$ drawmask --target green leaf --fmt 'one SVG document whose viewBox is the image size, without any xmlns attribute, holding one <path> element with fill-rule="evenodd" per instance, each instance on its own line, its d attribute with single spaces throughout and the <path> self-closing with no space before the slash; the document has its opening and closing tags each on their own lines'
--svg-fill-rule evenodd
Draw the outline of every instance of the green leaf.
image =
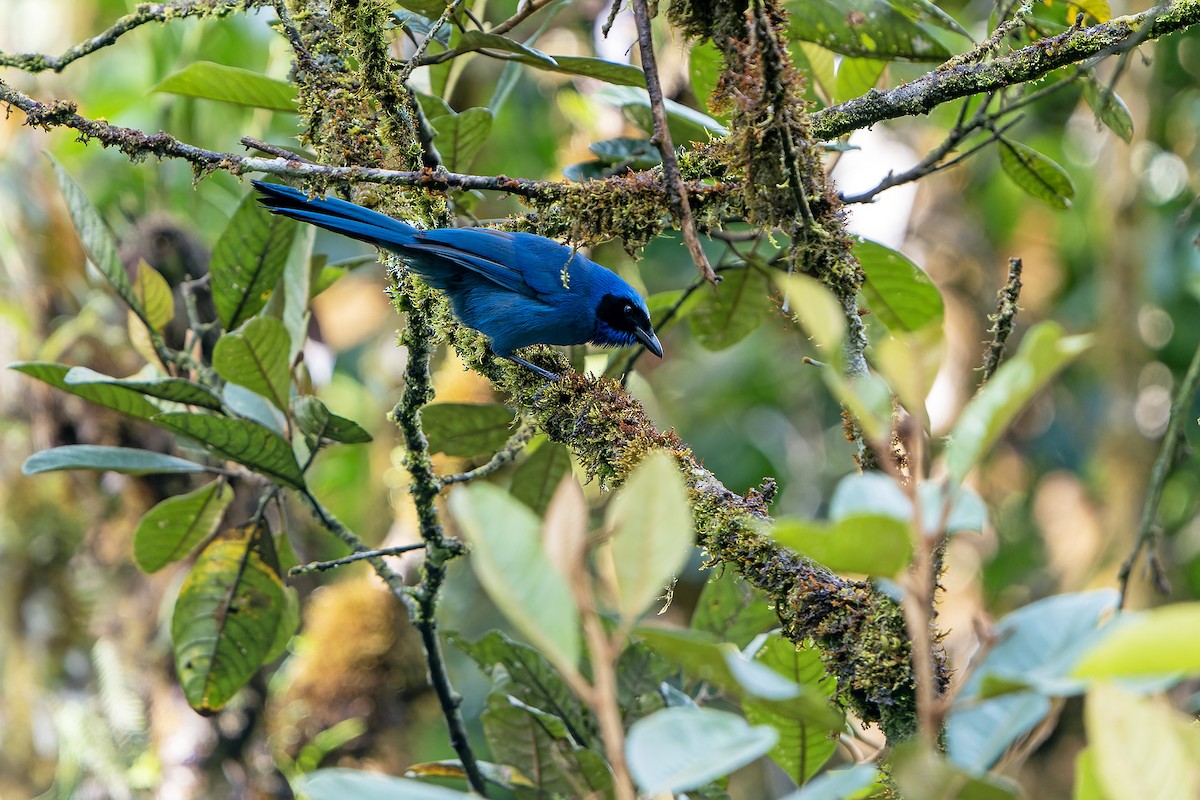
<svg viewBox="0 0 1200 800">
<path fill-rule="evenodd" d="M 771 311 L 770 280 L 762 270 L 749 266 L 744 269 L 727 272 L 725 279 L 712 290 L 705 292 L 704 298 L 689 317 L 689 328 L 700 344 L 710 350 L 721 350 L 736 344 L 758 328 Z"/>
<path fill-rule="evenodd" d="M 661 163 L 661 155 L 655 145 L 645 139 L 626 137 L 620 137 L 592 143 L 588 148 L 600 161 L 607 165 L 617 165 L 628 166 L 634 169 L 649 169 Z"/>
<path fill-rule="evenodd" d="M 197 61 L 169 75 L 149 90 L 218 101 L 234 104 L 294 113 L 297 109 L 295 87 L 286 82 L 273 79 L 249 70 L 205 61 Z"/>
<path fill-rule="evenodd" d="M 862 291 L 868 307 L 889 329 L 899 332 L 916 332 L 932 325 L 941 326 L 944 316 L 944 303 L 938 288 L 923 270 L 901 253 L 871 240 L 858 238 L 854 250 L 864 274 Z"/>
<path fill-rule="evenodd" d="M 782 800 L 852 800 L 875 796 L 876 790 L 882 788 L 878 771 L 874 764 L 862 763 L 851 767 L 828 771 L 808 782 L 798 791 L 785 796 Z"/>
<path fill-rule="evenodd" d="M 430 18 L 404 8 L 393 10 L 392 14 L 396 21 L 396 27 L 409 31 L 417 37 L 422 38 L 428 37 L 434 28 L 434 20 Z M 453 25 L 442 24 L 434 34 L 436 41 L 449 49 Z M 433 14 L 435 18 L 441 15 L 442 7 L 434 6 L 434 0 L 429 0 L 429 5 L 434 9 Z"/>
<path fill-rule="evenodd" d="M 733 645 L 718 642 L 696 631 L 657 628 L 642 626 L 635 632 L 655 654 L 679 666 L 689 679 L 701 680 L 740 699 L 753 698 L 790 719 L 803 720 L 812 725 L 832 728 L 840 725 L 840 717 L 831 710 L 824 695 L 815 691 L 810 687 L 798 685 L 758 662 L 746 659 Z"/>
<path fill-rule="evenodd" d="M 788 28 L 789 38 L 813 43 L 844 56 L 873 58 L 883 60 L 944 61 L 952 54 L 935 36 L 885 0 L 789 0 L 786 5 L 791 11 Z"/>
<path fill-rule="evenodd" d="M 151 573 L 188 555 L 194 547 L 217 530 L 226 509 L 233 498 L 233 491 L 225 481 L 214 481 L 191 492 L 168 498 L 158 503 L 143 515 L 135 531 L 133 548 L 136 562 L 143 571 Z"/>
<path fill-rule="evenodd" d="M 221 709 L 253 676 L 262 664 L 276 636 L 286 603 L 283 585 L 278 575 L 268 566 L 256 544 L 256 536 L 269 534 L 252 525 L 228 532 L 204 549 L 182 586 L 173 612 L 172 633 L 177 674 L 190 706 L 202 714 L 211 714 Z"/>
<path fill-rule="evenodd" d="M 51 163 L 55 171 L 58 184 L 65 200 L 67 208 L 88 258 L 127 305 L 145 322 L 146 316 L 136 295 L 132 284 L 119 257 L 117 249 L 111 233 L 98 212 L 83 192 L 57 161 L 51 158 Z"/>
<path fill-rule="evenodd" d="M 89 387 L 115 386 L 146 396 L 177 403 L 196 406 L 219 411 L 222 407 L 221 400 L 208 388 L 182 378 L 118 379 L 97 372 L 85 367 L 71 367 L 62 378 L 63 388 L 73 393 L 87 391 Z M 160 412 L 150 404 L 144 413 L 147 418 Z"/>
<path fill-rule="evenodd" d="M 724 61 L 720 52 L 710 40 L 694 41 L 688 52 L 689 76 L 693 93 L 712 110 L 712 97 L 724 66 Z"/>
<path fill-rule="evenodd" d="M 1087 738 L 1094 756 L 1095 770 L 1106 799 L 1111 800 L 1138 800 L 1200 797 L 1200 733 L 1192 718 L 1176 711 L 1162 698 L 1140 698 L 1114 685 L 1101 683 L 1088 692 L 1084 716 Z M 1193 638 L 1194 629 L 1177 631 L 1178 639 Z"/>
<path fill-rule="evenodd" d="M 236 383 L 226 382 L 222 390 L 222 399 L 225 406 L 234 415 L 255 422 L 281 436 L 286 436 L 287 421 L 283 412 L 278 409 L 265 397 Z"/>
<path fill-rule="evenodd" d="M 763 593 L 731 571 L 715 570 L 698 598 L 690 625 L 691 629 L 712 634 L 722 641 L 731 642 L 739 648 L 745 647 L 755 636 L 777 626 L 780 620 Z"/>
<path fill-rule="evenodd" d="M 942 325 L 939 319 L 938 324 L 927 326 L 916 333 L 897 332 L 878 341 L 871 356 L 871 362 L 885 379 L 902 404 L 914 418 L 918 419 L 924 430 L 928 428 L 926 402 L 940 369 L 945 348 Z"/>
<path fill-rule="evenodd" d="M 646 795 L 673 794 L 697 788 L 726 775 L 767 753 L 778 741 L 778 734 L 768 726 L 752 726 L 735 714 L 703 708 L 676 707 L 660 710 L 634 723 L 629 731 L 626 743 L 626 757 L 632 777 Z"/>
<path fill-rule="evenodd" d="M 858 97 L 875 87 L 888 63 L 886 60 L 844 57 L 836 71 L 836 89 L 834 93 L 834 101 L 839 102 Z"/>
<path fill-rule="evenodd" d="M 440 452 L 450 456 L 468 457 L 491 453 L 501 448 L 511 435 L 514 418 L 513 412 L 501 404 L 435 403 L 424 407 L 421 416 L 422 424 L 432 452 Z"/>
<path fill-rule="evenodd" d="M 252 421 L 217 417 L 203 414 L 172 413 L 156 416 L 153 421 L 177 433 L 193 438 L 211 452 L 222 458 L 237 462 L 288 487 L 299 489 L 304 488 L 304 479 L 290 444 L 278 434 Z"/>
<path fill-rule="evenodd" d="M 485 735 L 495 761 L 515 767 L 541 790 L 535 796 L 576 797 L 605 797 L 611 794 L 612 777 L 604 761 L 597 752 L 584 748 L 574 740 L 564 722 L 555 716 L 525 703 L 507 692 L 510 682 L 503 678 L 488 696 L 486 708 L 481 717 Z"/>
<path fill-rule="evenodd" d="M 1047 693 L 1052 690 L 1071 691 L 1079 687 L 1068 679 L 1068 673 L 1082 647 L 1092 640 L 1099 621 L 1115 607 L 1117 594 L 1110 590 L 1050 597 L 1027 605 L 1004 617 L 995 627 L 995 642 L 982 661 L 972 670 L 947 721 L 946 738 L 948 756 L 964 769 L 982 771 L 989 769 L 1011 744 L 1034 727 L 1052 709 Z M 984 697 L 985 688 L 999 681 L 1035 688 L 994 697 Z"/>
<path fill-rule="evenodd" d="M 480 581 L 496 605 L 524 636 L 559 667 L 575 669 L 580 655 L 579 617 L 572 592 L 565 579 L 551 564 L 542 546 L 539 519 L 521 503 L 499 488 L 489 484 L 478 484 L 458 488 L 451 494 L 449 506 L 473 551 L 470 561 Z"/>
<path fill-rule="evenodd" d="M 331 768 L 317 770 L 300 776 L 292 781 L 296 795 L 304 800 L 345 800 L 350 797 L 356 800 L 434 800 L 460 800 L 477 796 L 420 781 L 345 768 Z"/>
<path fill-rule="evenodd" d="M 214 472 L 214 469 L 182 458 L 140 449 L 91 445 L 65 445 L 38 452 L 28 457 L 22 466 L 22 474 L 32 475 L 53 471 L 76 469 L 103 470 L 133 475 Z"/>
<path fill-rule="evenodd" d="M 269 213 L 257 201 L 257 193 L 252 191 L 244 197 L 214 247 L 211 262 L 211 282 L 214 303 L 225 331 L 231 331 L 239 327 L 263 308 L 269 295 L 276 285 L 287 263 L 296 231 L 296 224 L 293 220 Z"/>
<path fill-rule="evenodd" d="M 960 484 L 1030 400 L 1049 383 L 1060 370 L 1088 349 L 1092 341 L 1090 336 L 1065 336 L 1057 323 L 1048 321 L 1037 324 L 1027 332 L 1016 355 L 1001 365 L 993 376 L 964 409 L 953 429 L 946 447 L 946 465 L 953 483 Z"/>
<path fill-rule="evenodd" d="M 238 384 L 267 398 L 280 410 L 287 411 L 291 378 L 288 358 L 290 345 L 288 334 L 282 322 L 272 317 L 256 317 L 245 324 L 240 331 L 222 335 L 213 350 L 212 363 L 217 373 L 227 381 Z"/>
<path fill-rule="evenodd" d="M 605 546 L 611 548 L 611 574 L 614 581 L 616 609 L 625 625 L 629 625 L 642 615 L 656 598 L 663 595 L 672 578 L 681 570 L 692 551 L 694 536 L 691 513 L 683 480 L 675 461 L 666 451 L 653 451 L 640 462 L 610 505 L 606 517 L 607 527 L 614 532 Z"/>
<path fill-rule="evenodd" d="M 145 320 L 152 329 L 161 333 L 164 327 L 174 318 L 175 312 L 174 299 L 171 288 L 164 277 L 143 260 L 138 263 L 132 286 L 133 292 L 145 314 Z"/>
<path fill-rule="evenodd" d="M 949 14 L 931 2 L 924 0 L 888 0 L 890 5 L 910 20 L 925 25 L 932 25 L 960 35 L 973 41 L 969 32 Z"/>
<path fill-rule="evenodd" d="M 288 364 L 295 364 L 307 340 L 310 318 L 309 308 L 314 280 L 322 271 L 324 260 L 318 261 L 311 256 L 317 230 L 316 226 L 304 225 L 294 239 L 282 273 L 262 313 L 280 320 L 284 325 L 290 344 L 287 357 Z"/>
<path fill-rule="evenodd" d="M 522 57 L 528 63 L 549 66 L 557 66 L 554 58 L 540 51 L 499 34 L 489 33 L 477 30 L 469 30 L 462 34 L 458 42 L 457 49 L 467 51 L 495 50 L 515 54 Z"/>
<path fill-rule="evenodd" d="M 793 780 L 802 785 L 822 767 L 837 749 L 837 729 L 812 725 L 802 718 L 795 718 L 779 713 L 778 707 L 749 698 L 743 701 L 743 710 L 749 723 L 769 726 L 779 732 L 779 739 L 770 752 L 771 757 Z M 836 681 L 827 674 L 819 653 L 815 648 L 798 647 L 792 642 L 776 634 L 768 637 L 766 642 L 755 654 L 755 659 L 794 683 L 810 689 L 816 694 L 832 700 L 836 690 Z"/>
<path fill-rule="evenodd" d="M 301 615 L 299 595 L 294 587 L 284 585 L 284 607 L 281 614 L 280 621 L 276 629 L 276 635 L 263 659 L 263 664 L 268 664 L 283 655 L 299 627 L 301 620 Z M 281 534 L 286 541 L 286 532 Z M 291 567 L 284 567 L 281 571 Z"/>
<path fill-rule="evenodd" d="M 1134 131 L 1134 125 L 1131 113 L 1123 100 L 1106 85 L 1096 78 L 1094 74 L 1089 74 L 1083 82 L 1083 96 L 1090 107 L 1101 122 L 1127 143 L 1131 142 Z"/>
<path fill-rule="evenodd" d="M 322 439 L 349 444 L 359 444 L 371 442 L 374 438 L 356 422 L 332 413 L 326 407 L 318 398 L 306 395 L 293 398 L 293 410 L 297 424 L 303 432 L 312 438 L 314 446 L 316 441 Z"/>
<path fill-rule="evenodd" d="M 775 276 L 776 283 L 784 294 L 786 306 L 805 332 L 824 353 L 829 362 L 841 363 L 841 346 L 846 334 L 845 312 L 838 300 L 828 288 L 810 276 L 795 274 L 791 275 L 780 273 Z"/>
<path fill-rule="evenodd" d="M 690 140 L 707 141 L 710 133 L 716 136 L 725 136 L 728 132 L 725 127 L 707 115 L 668 99 L 663 104 L 671 127 L 671 133 L 676 145 L 681 145 Z M 651 107 L 649 97 L 645 89 L 634 87 L 607 86 L 600 89 L 592 96 L 596 99 L 626 110 L 642 108 L 645 112 L 641 121 L 646 130 L 652 130 L 654 126 L 645 127 Z"/>
<path fill-rule="evenodd" d="M 911 741 L 900 744 L 895 748 L 891 759 L 893 778 L 901 796 L 931 800 L 1017 800 L 1020 796 L 1019 788 L 1008 779 L 986 774 L 977 776 L 957 768 L 939 753 L 926 748 L 922 743 Z"/>
<path fill-rule="evenodd" d="M 484 144 L 491 132 L 493 120 L 492 114 L 487 108 L 467 108 L 460 113 L 437 117 L 429 121 L 437 132 L 433 141 L 447 169 L 453 172 L 460 172 L 468 170 L 473 159 Z"/>
<path fill-rule="evenodd" d="M 159 409 L 147 401 L 140 393 L 119 385 L 95 384 L 76 385 L 65 380 L 74 369 L 64 365 L 47 362 L 20 362 L 10 365 L 10 368 L 93 403 L 135 418 L 148 419 L 159 413 Z"/>
<path fill-rule="evenodd" d="M 1057 209 L 1064 210 L 1070 207 L 1075 188 L 1069 176 L 1063 168 L 1053 161 L 1030 147 L 1001 137 L 998 143 L 1001 167 L 1007 176 L 1019 187 L 1030 195 Z"/>
<path fill-rule="evenodd" d="M 563 477 L 570 472 L 572 463 L 569 450 L 561 444 L 545 441 L 516 468 L 510 489 L 512 496 L 526 505 L 539 516 L 544 515 L 552 497 Z"/>
<path fill-rule="evenodd" d="M 499 680 L 504 674 L 512 680 L 505 687 L 506 692 L 527 704 L 547 712 L 561 721 L 574 741 L 586 746 L 597 737 L 596 724 L 582 700 L 572 692 L 565 682 L 538 650 L 525 644 L 514 641 L 498 630 L 492 630 L 475 642 L 467 642 L 456 636 L 449 637 L 450 642 L 469 656 L 492 680 Z"/>
<path fill-rule="evenodd" d="M 1089 680 L 1176 674 L 1189 676 L 1200 674 L 1200 641 L 1190 633 L 1200 629 L 1200 601 L 1165 606 L 1146 611 L 1124 613 L 1106 629 L 1106 634 L 1084 654 L 1071 673 L 1075 677 Z"/>
<path fill-rule="evenodd" d="M 892 576 L 904 569 L 910 561 L 912 546 L 909 521 L 875 513 L 849 515 L 833 523 L 784 518 L 777 521 L 772 533 L 778 543 L 808 557 L 834 571 L 883 576 Z"/>
<path fill-rule="evenodd" d="M 631 65 L 594 57 L 567 55 L 556 55 L 551 57 L 556 61 L 554 66 L 539 63 L 531 65 L 540 69 L 565 74 L 578 75 L 597 79 L 613 85 L 640 88 L 645 88 L 645 76 L 641 69 Z"/>
<path fill-rule="evenodd" d="M 1090 747 L 1085 747 L 1076 757 L 1073 800 L 1106 800 L 1106 796 L 1101 783 L 1095 760 L 1095 750 Z"/>
</svg>

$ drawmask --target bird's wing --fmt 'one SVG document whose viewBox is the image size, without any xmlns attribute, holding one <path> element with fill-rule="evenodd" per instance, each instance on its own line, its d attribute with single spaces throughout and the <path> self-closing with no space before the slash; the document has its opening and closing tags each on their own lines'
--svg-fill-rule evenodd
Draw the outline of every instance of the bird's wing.
<svg viewBox="0 0 1200 800">
<path fill-rule="evenodd" d="M 546 300 L 565 291 L 561 273 L 574 256 L 570 248 L 540 236 L 481 228 L 422 230 L 406 248 L 423 254 L 443 258 L 469 270 L 510 291 L 540 300 Z"/>
</svg>

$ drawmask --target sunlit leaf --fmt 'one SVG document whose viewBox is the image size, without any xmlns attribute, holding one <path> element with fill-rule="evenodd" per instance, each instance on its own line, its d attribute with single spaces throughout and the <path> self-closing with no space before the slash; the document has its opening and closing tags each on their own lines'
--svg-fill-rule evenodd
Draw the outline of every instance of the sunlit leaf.
<svg viewBox="0 0 1200 800">
<path fill-rule="evenodd" d="M 529 509 L 500 488 L 481 483 L 455 489 L 450 498 L 450 507 L 467 540 L 472 546 L 471 566 L 496 605 L 524 636 L 557 665 L 574 668 L 580 656 L 579 617 L 572 592 L 566 581 L 549 561 L 542 547 L 539 520 Z"/>
<path fill-rule="evenodd" d="M 303 489 L 304 479 L 290 444 L 278 434 L 252 421 L 217 417 L 204 414 L 171 413 L 157 416 L 153 421 L 175 432 L 193 438 L 211 452 L 225 459 L 234 461 L 289 487 Z"/>
<path fill-rule="evenodd" d="M 676 707 L 661 710 L 639 720 L 631 726 L 626 743 L 626 757 L 632 777 L 646 795 L 673 794 L 702 786 L 735 770 L 768 752 L 779 738 L 775 730 L 766 725 L 752 726 L 739 716 L 728 712 L 701 708 Z"/>
<path fill-rule="evenodd" d="M 138 565 L 144 572 L 153 572 L 188 555 L 198 544 L 217 530 L 226 509 L 233 498 L 233 491 L 225 481 L 214 481 L 191 492 L 167 498 L 154 506 L 142 516 L 134 533 L 133 551 Z"/>
<path fill-rule="evenodd" d="M 1106 635 L 1085 653 L 1072 671 L 1073 676 L 1086 679 L 1132 677 L 1169 674 L 1190 675 L 1200 674 L 1200 639 L 1184 633 L 1200 630 L 1200 602 L 1179 603 L 1139 612 L 1126 612 L 1109 626 Z"/>
<path fill-rule="evenodd" d="M 1098 23 L 1108 22 L 1112 17 L 1112 12 L 1108 0 L 1072 0 L 1068 5 L 1067 24 L 1074 24 L 1077 12 L 1082 12 L 1092 17 Z"/>
<path fill-rule="evenodd" d="M 283 585 L 279 577 L 263 558 L 256 544 L 256 536 L 269 535 L 252 525 L 227 532 L 205 548 L 182 586 L 173 612 L 172 636 L 177 674 L 190 706 L 201 713 L 210 714 L 221 709 L 256 673 L 271 647 L 286 604 Z"/>
<path fill-rule="evenodd" d="M 939 290 L 923 270 L 901 253 L 871 240 L 859 238 L 853 248 L 864 274 L 862 291 L 868 307 L 888 328 L 898 332 L 915 332 L 932 325 L 940 326 L 944 315 L 944 304 Z"/>
<path fill-rule="evenodd" d="M 890 516 L 875 513 L 871 514 L 852 514 L 832 523 L 809 520 L 782 518 L 776 522 L 772 535 L 777 542 L 835 571 L 885 576 L 892 576 L 906 567 L 911 557 L 912 539 L 909 522 Z"/>
<path fill-rule="evenodd" d="M 133 475 L 212 472 L 213 468 L 195 462 L 161 453 L 132 448 L 90 445 L 65 445 L 34 453 L 22 464 L 22 474 L 33 475 L 45 472 L 78 469 L 111 471 Z"/>
<path fill-rule="evenodd" d="M 440 452 L 450 456 L 467 457 L 491 453 L 502 447 L 513 432 L 514 413 L 504 406 L 496 404 L 435 403 L 427 406 L 422 410 L 423 428 L 432 452 Z"/>
<path fill-rule="evenodd" d="M 676 461 L 665 451 L 655 451 L 646 456 L 633 471 L 609 507 L 606 519 L 612 535 L 608 542 L 616 584 L 616 609 L 627 626 L 646 611 L 653 600 L 663 594 L 669 582 L 682 568 L 692 550 L 694 536 L 691 511 L 687 501 L 684 483 Z"/>
<path fill-rule="evenodd" d="M 291 378 L 288 357 L 290 344 L 288 334 L 282 322 L 272 317 L 263 316 L 252 319 L 238 331 L 224 334 L 217 342 L 213 350 L 212 363 L 217 373 L 226 380 L 243 386 L 267 398 L 280 410 L 287 410 Z"/>
<path fill-rule="evenodd" d="M 468 108 L 459 113 L 437 117 L 429 121 L 437 132 L 434 138 L 434 144 L 443 159 L 445 167 L 451 171 L 459 172 L 468 170 L 475 156 L 486 142 L 491 132 L 493 120 L 492 114 L 487 108 Z"/>
<path fill-rule="evenodd" d="M 152 87 L 151 91 L 170 93 L 272 110 L 291 112 L 296 112 L 296 89 L 289 83 L 273 79 L 249 70 L 205 61 L 197 61 L 168 76 Z"/>
<path fill-rule="evenodd" d="M 834 98 L 835 102 L 839 102 L 858 97 L 874 87 L 879 81 L 888 62 L 884 60 L 868 58 L 856 58 L 844 57 L 838 67 L 836 74 L 836 89 Z"/>
<path fill-rule="evenodd" d="M 764 272 L 753 267 L 725 272 L 725 279 L 712 290 L 706 290 L 702 299 L 689 317 L 689 326 L 697 341 L 708 350 L 720 350 L 736 344 L 758 328 L 771 311 L 770 280 Z"/>
<path fill-rule="evenodd" d="M 998 141 L 1001 167 L 1014 183 L 1030 195 L 1060 210 L 1070 208 L 1070 199 L 1075 195 L 1075 188 L 1069 176 L 1063 168 L 1047 157 L 1026 145 L 1002 138 Z"/>
<path fill-rule="evenodd" d="M 257 193 L 252 191 L 243 198 L 214 247 L 210 266 L 213 300 L 224 329 L 231 332 L 262 309 L 286 266 L 297 227 L 293 220 L 269 213 L 257 202 Z"/>
<path fill-rule="evenodd" d="M 1095 772 L 1108 800 L 1145 800 L 1149 798 L 1200 798 L 1200 732 L 1192 718 L 1176 711 L 1162 698 L 1142 698 L 1111 684 L 1099 683 L 1088 692 L 1084 716 L 1087 739 L 1094 754 Z M 1193 638 L 1184 634 L 1177 638 Z"/>
<path fill-rule="evenodd" d="M 171 288 L 164 277 L 143 260 L 138 263 L 132 286 L 133 291 L 145 314 L 146 322 L 156 331 L 161 332 L 164 326 L 172 320 L 175 314 L 174 299 Z"/>
<path fill-rule="evenodd" d="M 1053 322 L 1041 322 L 1027 332 L 1016 355 L 1001 365 L 992 377 L 964 409 L 953 429 L 946 447 L 946 462 L 952 481 L 960 483 L 985 454 L 1034 395 L 1045 387 L 1061 369 L 1088 349 L 1092 341 L 1090 336 L 1065 336 L 1060 326 Z"/>
<path fill-rule="evenodd" d="M 811 276 L 779 274 L 774 278 L 783 293 L 787 307 L 806 333 L 823 352 L 824 356 L 833 361 L 841 361 L 841 346 L 846 334 L 845 310 L 830 290 Z"/>
</svg>

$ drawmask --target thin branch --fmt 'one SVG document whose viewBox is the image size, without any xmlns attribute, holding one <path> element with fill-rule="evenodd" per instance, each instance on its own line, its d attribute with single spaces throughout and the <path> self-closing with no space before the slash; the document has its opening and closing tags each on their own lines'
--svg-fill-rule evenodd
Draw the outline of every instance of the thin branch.
<svg viewBox="0 0 1200 800">
<path fill-rule="evenodd" d="M 1166 481 L 1175 465 L 1180 444 L 1186 441 L 1184 426 L 1193 418 L 1188 412 L 1194 397 L 1200 387 L 1200 349 L 1198 347 L 1171 404 L 1169 420 L 1158 455 L 1152 469 L 1136 540 L 1132 551 L 1120 568 L 1119 579 L 1121 590 L 1120 608 L 1124 607 L 1128 597 L 1129 582 L 1133 569 L 1142 550 L 1147 551 L 1147 561 L 1156 589 L 1165 595 L 1170 589 L 1164 570 L 1156 554 L 1160 532 L 1157 516 Z"/>
<path fill-rule="evenodd" d="M 71 63 L 98 50 L 114 44 L 123 35 L 143 25 L 153 22 L 165 22 L 175 19 L 199 16 L 223 16 L 246 7 L 255 7 L 259 2 L 220 2 L 216 0 L 176 0 L 168 3 L 149 3 L 140 5 L 135 12 L 119 18 L 115 23 L 103 32 L 69 48 L 57 57 L 34 53 L 9 54 L 0 52 L 0 66 L 15 67 L 30 73 L 37 73 L 48 70 L 60 72 Z"/>
<path fill-rule="evenodd" d="M 450 18 L 462 3 L 464 0 L 454 0 L 446 6 L 441 16 L 434 23 L 414 53 L 407 61 L 401 71 L 397 81 L 402 84 L 406 82 L 415 68 L 420 65 L 420 61 L 429 45 L 435 38 L 440 29 Z"/>
<path fill-rule="evenodd" d="M 678 220 L 683 239 L 701 275 L 709 282 L 715 285 L 719 280 L 701 246 L 692 216 L 687 187 L 683 180 L 667 123 L 663 95 L 654 54 L 649 12 L 646 0 L 632 0 L 638 30 L 639 46 L 651 107 L 654 124 L 652 140 L 658 147 L 661 154 L 664 180 L 668 188 L 668 195 L 672 211 Z"/>
<path fill-rule="evenodd" d="M 814 136 L 823 139 L 832 139 L 882 121 L 901 117 L 925 115 L 940 104 L 962 98 L 1036 80 L 1056 69 L 1085 61 L 1094 57 L 1127 51 L 1146 41 L 1159 38 L 1200 23 L 1200 0 L 1177 0 L 1165 6 L 1153 8 L 1135 15 L 1119 17 L 1086 29 L 1070 29 L 1059 35 L 1042 40 L 1002 58 L 932 71 L 911 82 L 886 91 L 873 90 L 862 96 L 816 112 L 810 117 Z"/>
<path fill-rule="evenodd" d="M 504 34 L 511 30 L 527 18 L 540 10 L 549 6 L 559 0 L 526 0 L 525 4 L 511 17 L 492 28 L 489 32 L 495 34 Z"/>
<path fill-rule="evenodd" d="M 523 450 L 533 436 L 534 429 L 526 424 L 522 424 L 510 437 L 503 447 L 494 454 L 488 462 L 469 471 L 443 476 L 438 479 L 439 485 L 443 488 L 454 484 L 468 482 L 492 474 L 515 459 Z"/>
<path fill-rule="evenodd" d="M 989 315 L 989 319 L 993 324 L 990 330 L 992 337 L 983 360 L 981 386 L 989 380 L 995 372 L 1002 358 L 1006 343 L 1013 329 L 1015 318 L 1019 310 L 1018 302 L 1021 288 L 1022 259 L 1013 257 L 1009 259 L 1009 270 L 1007 279 L 997 296 L 997 306 L 995 314 Z"/>
<path fill-rule="evenodd" d="M 240 140 L 241 144 L 249 149 L 253 149 L 278 157 L 310 164 L 315 163 L 310 159 L 303 155 L 287 148 L 260 140 L 249 136 L 243 136 Z"/>
<path fill-rule="evenodd" d="M 325 571 L 369 559 L 387 556 L 393 556 L 424 549 L 424 543 L 414 543 L 406 545 L 363 551 L 338 559 L 327 561 L 315 561 L 307 564 L 294 567 L 289 570 L 289 576 L 294 577 L 321 571 Z"/>
</svg>

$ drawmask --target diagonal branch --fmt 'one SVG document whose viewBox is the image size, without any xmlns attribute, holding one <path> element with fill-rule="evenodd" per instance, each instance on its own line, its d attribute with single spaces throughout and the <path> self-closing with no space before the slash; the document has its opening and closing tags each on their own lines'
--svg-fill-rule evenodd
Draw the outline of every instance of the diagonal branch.
<svg viewBox="0 0 1200 800">
<path fill-rule="evenodd" d="M 1072 28 L 1057 36 L 1045 39 L 1002 58 L 934 70 L 911 82 L 886 91 L 873 90 L 862 96 L 816 112 L 811 117 L 812 133 L 820 139 L 832 139 L 885 120 L 927 114 L 938 105 L 958 99 L 1036 80 L 1058 68 L 1129 50 L 1146 41 L 1163 37 L 1200 23 L 1200 0 L 1177 0 L 1165 6 L 1159 6 L 1135 15 L 1120 17 L 1086 29 Z"/>
</svg>

